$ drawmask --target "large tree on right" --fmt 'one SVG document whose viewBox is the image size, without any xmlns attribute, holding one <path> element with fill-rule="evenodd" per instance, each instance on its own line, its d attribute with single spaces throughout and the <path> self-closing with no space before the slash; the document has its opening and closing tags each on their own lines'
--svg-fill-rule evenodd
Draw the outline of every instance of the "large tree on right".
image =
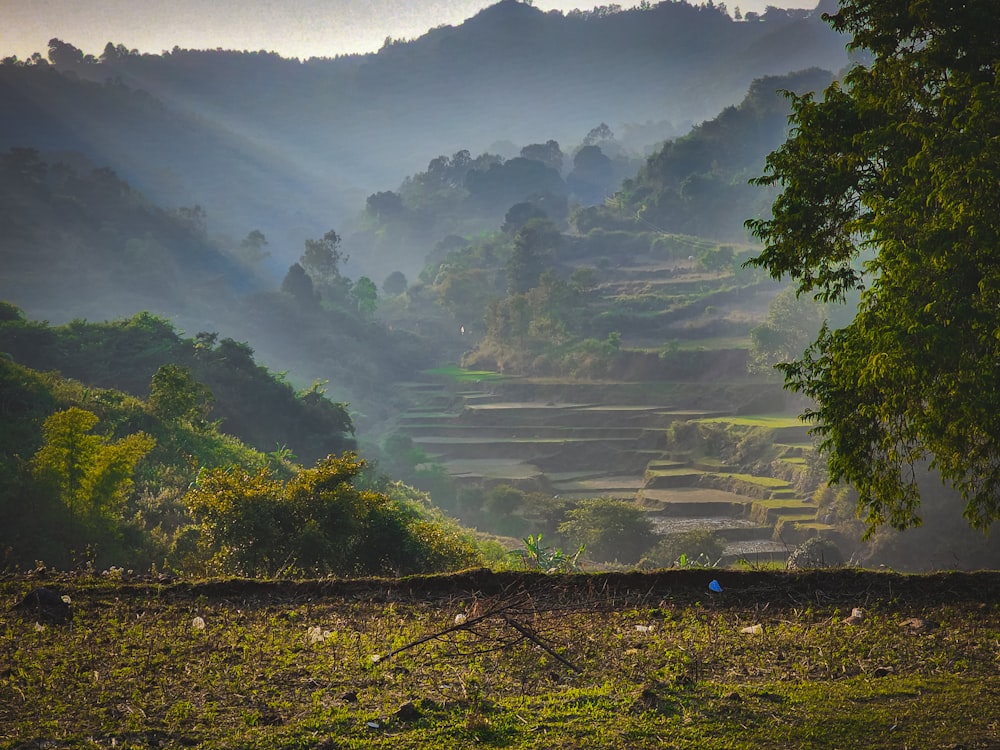
<svg viewBox="0 0 1000 750">
<path fill-rule="evenodd" d="M 781 188 L 770 217 L 746 222 L 765 248 L 749 263 L 796 282 L 798 294 L 810 294 L 822 301 L 842 300 L 853 290 L 862 290 L 854 322 L 836 330 L 826 327 L 798 360 L 781 364 L 788 387 L 811 396 L 817 406 L 807 412 L 826 452 L 832 481 L 849 481 L 859 492 L 859 512 L 871 531 L 884 524 L 900 529 L 919 524 L 919 485 L 931 469 L 961 494 L 969 524 L 982 529 L 1000 517 L 1000 87 L 1000 4 L 995 0 L 842 0 L 839 12 L 827 18 L 838 31 L 854 35 L 850 47 L 864 61 L 826 90 L 822 100 L 789 94 L 793 107 L 789 139 L 768 157 L 764 175 L 754 182 Z"/>
</svg>

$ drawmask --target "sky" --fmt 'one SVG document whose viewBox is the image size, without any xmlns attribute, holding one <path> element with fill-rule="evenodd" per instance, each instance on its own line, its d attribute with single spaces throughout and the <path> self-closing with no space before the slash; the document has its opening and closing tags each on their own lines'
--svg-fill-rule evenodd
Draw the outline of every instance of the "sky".
<svg viewBox="0 0 1000 750">
<path fill-rule="evenodd" d="M 22 61 L 38 51 L 45 57 L 49 40 L 56 37 L 81 49 L 86 54 L 99 55 L 109 41 L 143 52 L 158 53 L 176 46 L 191 49 L 269 50 L 287 57 L 331 57 L 341 54 L 374 51 L 381 47 L 386 37 L 412 39 L 441 24 L 456 25 L 493 3 L 489 0 L 422 0 L 413 3 L 400 0 L 0 0 L 0 58 L 16 55 Z M 729 0 L 729 10 L 764 12 L 765 7 L 815 7 L 815 0 Z M 535 0 L 534 5 L 542 10 L 588 9 L 611 2 L 594 3 L 577 0 Z M 626 9 L 638 3 L 627 0 L 618 1 Z"/>
</svg>

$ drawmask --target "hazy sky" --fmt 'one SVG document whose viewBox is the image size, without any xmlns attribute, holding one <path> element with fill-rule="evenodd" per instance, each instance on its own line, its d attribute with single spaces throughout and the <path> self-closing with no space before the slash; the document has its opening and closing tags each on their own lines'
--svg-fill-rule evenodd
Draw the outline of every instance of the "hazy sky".
<svg viewBox="0 0 1000 750">
<path fill-rule="evenodd" d="M 47 42 L 55 36 L 93 55 L 99 55 L 108 41 L 145 52 L 159 53 L 177 46 L 194 49 L 219 48 L 275 51 L 287 57 L 331 56 L 379 49 L 387 36 L 411 39 L 440 24 L 456 25 L 494 2 L 487 0 L 422 0 L 413 3 L 400 0 L 0 0 L 0 57 L 15 55 L 22 60 L 37 52 L 47 55 Z M 762 12 L 767 5 L 782 7 L 815 7 L 816 0 L 730 0 L 728 8 Z M 537 0 L 534 5 L 543 10 L 589 9 L 603 4 L 576 0 Z M 637 1 L 621 0 L 622 7 L 632 7 Z"/>
</svg>

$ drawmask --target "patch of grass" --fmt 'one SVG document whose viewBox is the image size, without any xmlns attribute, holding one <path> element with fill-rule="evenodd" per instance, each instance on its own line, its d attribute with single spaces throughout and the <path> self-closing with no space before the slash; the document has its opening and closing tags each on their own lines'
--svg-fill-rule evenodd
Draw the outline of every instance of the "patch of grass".
<svg viewBox="0 0 1000 750">
<path fill-rule="evenodd" d="M 748 415 L 713 417 L 695 420 L 706 423 L 718 423 L 754 427 L 774 428 L 795 427 L 800 427 L 805 424 L 796 416 L 765 414 L 761 415 Z"/>
<path fill-rule="evenodd" d="M 1000 723 L 986 707 L 1000 702 L 1000 575 L 907 577 L 851 571 L 791 574 L 717 571 L 724 593 L 708 592 L 703 571 L 653 575 L 416 577 L 394 581 L 121 583 L 72 578 L 45 582 L 73 599 L 73 627 L 9 616 L 0 625 L 0 744 L 6 747 L 193 746 L 208 748 L 408 748 L 539 747 L 720 748 L 989 747 L 1000 743 Z M 504 610 L 531 638 L 500 617 L 481 619 L 474 627 L 446 632 L 459 613 L 469 618 L 514 600 L 521 608 Z M 38 582 L 9 577 L 0 582 L 0 602 L 10 605 Z M 918 633 L 904 625 L 911 616 L 933 620 L 938 627 Z M 860 626 L 842 622 L 856 605 L 865 608 Z"/>
<path fill-rule="evenodd" d="M 807 458 L 800 456 L 796 457 L 781 457 L 777 460 L 782 463 L 791 465 L 796 466 L 805 466 L 807 463 Z"/>
<path fill-rule="evenodd" d="M 718 475 L 735 479 L 752 484 L 775 489 L 785 489 L 790 486 L 787 481 L 779 478 L 740 473 L 721 473 Z"/>
</svg>

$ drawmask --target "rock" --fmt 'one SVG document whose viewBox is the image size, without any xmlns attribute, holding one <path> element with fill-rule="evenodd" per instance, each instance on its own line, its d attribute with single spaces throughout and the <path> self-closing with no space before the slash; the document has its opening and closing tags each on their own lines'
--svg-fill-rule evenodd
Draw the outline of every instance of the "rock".
<svg viewBox="0 0 1000 750">
<path fill-rule="evenodd" d="M 395 713 L 395 717 L 398 721 L 405 722 L 410 722 L 418 720 L 422 715 L 420 711 L 412 701 L 403 704 Z"/>
<path fill-rule="evenodd" d="M 802 544 L 795 548 L 789 556 L 786 565 L 788 569 L 796 570 L 834 567 L 844 565 L 843 555 L 835 543 L 831 540 L 819 537 L 812 537 Z"/>
<path fill-rule="evenodd" d="M 940 627 L 938 623 L 921 618 L 910 618 L 900 623 L 900 627 L 904 627 L 911 632 L 916 633 L 925 633 Z"/>
<path fill-rule="evenodd" d="M 640 710 L 652 710 L 658 707 L 660 699 L 657 693 L 652 689 L 647 686 L 640 694 L 635 705 Z"/>
<path fill-rule="evenodd" d="M 72 609 L 68 600 L 50 588 L 39 587 L 28 593 L 13 609 L 21 612 L 28 616 L 34 617 L 38 620 L 56 624 L 68 622 L 72 617 Z"/>
<path fill-rule="evenodd" d="M 864 616 L 864 611 L 860 608 L 854 608 L 851 615 L 842 621 L 845 624 L 854 626 L 859 625 L 863 622 Z"/>
</svg>

